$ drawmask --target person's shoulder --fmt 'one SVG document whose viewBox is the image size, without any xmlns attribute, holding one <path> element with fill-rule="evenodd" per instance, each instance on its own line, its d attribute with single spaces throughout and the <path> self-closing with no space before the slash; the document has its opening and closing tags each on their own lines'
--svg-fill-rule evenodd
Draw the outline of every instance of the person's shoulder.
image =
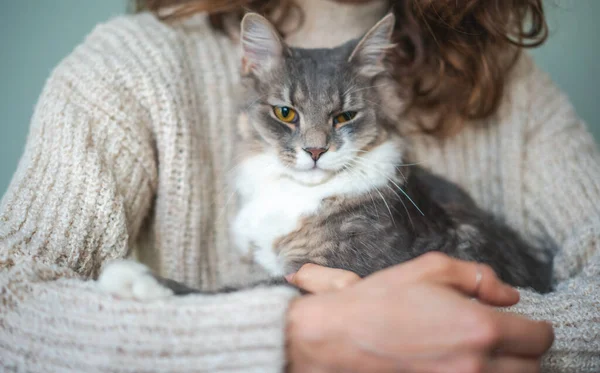
<svg viewBox="0 0 600 373">
<path fill-rule="evenodd" d="M 217 48 L 232 48 L 232 43 L 223 42 L 224 36 L 213 30 L 210 26 L 207 17 L 201 14 L 181 21 L 169 22 L 160 20 L 153 13 L 145 12 L 137 14 L 122 15 L 101 23 L 94 28 L 66 59 L 73 61 L 93 63 L 100 65 L 108 65 L 109 70 L 116 65 L 126 66 L 130 72 L 135 66 L 139 68 L 158 68 L 179 59 L 188 54 L 188 50 L 192 44 L 199 46 L 207 44 Z"/>
<path fill-rule="evenodd" d="M 560 89 L 549 74 L 540 66 L 532 54 L 524 50 L 519 55 L 507 78 L 507 92 L 509 97 L 517 97 L 523 100 L 539 100 L 540 95 L 547 95 L 547 98 L 553 97 L 562 101 L 569 101 L 567 96 Z"/>
<path fill-rule="evenodd" d="M 568 95 L 557 85 L 548 72 L 541 67 L 530 53 L 523 51 L 516 62 L 508 78 L 503 103 L 508 110 L 501 110 L 504 116 L 514 123 L 516 118 L 521 118 L 525 123 L 525 134 L 528 139 L 539 138 L 543 136 L 551 136 L 556 133 L 567 130 L 577 132 L 589 136 L 586 125 L 578 115 Z"/>
<path fill-rule="evenodd" d="M 503 104 L 508 104 L 511 108 L 521 111 L 525 108 L 534 109 L 534 106 L 539 106 L 541 96 L 545 96 L 544 102 L 550 99 L 560 101 L 561 105 L 568 105 L 568 98 L 556 85 L 548 73 L 541 68 L 530 53 L 526 51 L 522 51 L 509 72 L 506 77 L 506 82 L 503 100 Z"/>
<path fill-rule="evenodd" d="M 208 43 L 214 43 L 222 40 L 225 36 L 211 28 L 207 15 L 199 14 L 180 20 L 169 21 L 159 19 L 155 14 L 148 12 L 143 12 L 136 14 L 121 15 L 99 24 L 95 28 L 85 39 L 84 45 L 90 44 L 108 47 L 112 45 L 121 47 L 122 52 L 134 53 L 142 49 L 149 49 L 174 50 L 184 48 L 186 41 L 191 40 L 199 44 Z M 223 47 L 227 47 L 229 43 L 224 43 Z"/>
<path fill-rule="evenodd" d="M 177 22 L 168 22 L 160 20 L 152 13 L 143 13 L 118 16 L 96 26 L 69 55 L 64 58 L 53 71 L 46 86 L 76 89 L 85 97 L 96 96 L 101 93 L 105 96 L 119 96 L 118 101 L 131 100 L 139 101 L 158 94 L 157 90 L 174 89 L 172 82 L 189 79 L 191 69 L 203 67 L 188 63 L 191 57 L 204 49 L 207 55 L 218 55 L 235 51 L 235 46 L 224 36 L 211 28 L 207 16 L 200 14 Z M 210 69 L 211 65 L 203 68 Z"/>
</svg>

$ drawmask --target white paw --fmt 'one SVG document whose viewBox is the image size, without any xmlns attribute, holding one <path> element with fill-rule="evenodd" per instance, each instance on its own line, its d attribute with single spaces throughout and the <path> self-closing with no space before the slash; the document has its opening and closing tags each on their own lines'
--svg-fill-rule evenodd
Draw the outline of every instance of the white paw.
<svg viewBox="0 0 600 373">
<path fill-rule="evenodd" d="M 110 263 L 106 265 L 97 281 L 99 288 L 103 291 L 121 298 L 145 301 L 154 300 L 168 297 L 173 295 L 173 291 L 163 286 L 152 276 L 151 271 L 147 266 L 138 262 L 127 260 L 122 260 Z"/>
</svg>

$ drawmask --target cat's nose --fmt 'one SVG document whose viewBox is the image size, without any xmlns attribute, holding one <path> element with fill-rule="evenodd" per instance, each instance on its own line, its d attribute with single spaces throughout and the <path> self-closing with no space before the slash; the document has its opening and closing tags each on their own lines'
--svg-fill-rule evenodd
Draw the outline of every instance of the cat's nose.
<svg viewBox="0 0 600 373">
<path fill-rule="evenodd" d="M 310 154 L 311 158 L 316 162 L 326 151 L 327 153 L 328 148 L 303 148 L 304 151 Z"/>
</svg>

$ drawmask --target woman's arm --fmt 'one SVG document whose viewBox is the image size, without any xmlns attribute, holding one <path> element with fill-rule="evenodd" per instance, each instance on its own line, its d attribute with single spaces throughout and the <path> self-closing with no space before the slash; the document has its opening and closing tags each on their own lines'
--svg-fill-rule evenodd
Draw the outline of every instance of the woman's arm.
<svg viewBox="0 0 600 373">
<path fill-rule="evenodd" d="M 556 292 L 543 296 L 522 290 L 520 302 L 513 310 L 536 319 L 552 320 L 556 334 L 556 341 L 545 362 L 549 372 L 600 372 L 600 155 L 592 137 L 574 111 L 566 96 L 559 91 L 546 75 L 534 68 L 528 79 L 526 86 L 530 89 L 529 127 L 526 136 L 526 159 L 523 172 L 525 192 L 524 199 L 530 230 L 549 238 L 558 245 L 559 251 L 555 260 L 555 278 L 559 281 Z"/>
<path fill-rule="evenodd" d="M 63 372 L 199 371 L 279 372 L 284 363 L 284 319 L 289 300 L 297 294 L 285 288 L 262 289 L 212 297 L 191 296 L 149 304 L 115 299 L 98 291 L 93 280 L 108 259 L 124 257 L 135 240 L 151 205 L 157 185 L 157 172 L 149 114 L 123 77 L 132 66 L 120 63 L 124 53 L 134 53 L 123 47 L 124 42 L 144 45 L 116 22 L 96 29 L 93 35 L 57 68 L 46 85 L 35 111 L 26 148 L 17 172 L 0 206 L 0 371 Z M 119 30 L 116 37 L 110 30 Z"/>
</svg>

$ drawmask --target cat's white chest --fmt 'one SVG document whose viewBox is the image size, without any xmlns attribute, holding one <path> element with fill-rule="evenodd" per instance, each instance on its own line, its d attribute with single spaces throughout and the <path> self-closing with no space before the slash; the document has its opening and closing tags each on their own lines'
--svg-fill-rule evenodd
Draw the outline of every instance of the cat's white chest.
<svg viewBox="0 0 600 373">
<path fill-rule="evenodd" d="M 257 262 L 273 275 L 284 275 L 284 264 L 274 251 L 274 241 L 294 231 L 298 226 L 302 217 L 307 216 L 316 212 L 323 198 L 321 193 L 314 189 L 301 186 L 291 181 L 283 180 L 276 181 L 272 180 L 263 180 L 255 185 L 256 189 L 251 194 L 246 196 L 233 223 L 232 229 L 235 245 L 244 254 L 251 254 Z"/>
<path fill-rule="evenodd" d="M 232 237 L 237 248 L 246 256 L 250 256 L 273 275 L 285 275 L 284 260 L 274 251 L 274 242 L 299 228 L 302 218 L 317 214 L 323 200 L 335 196 L 354 196 L 368 193 L 372 190 L 386 186 L 391 177 L 396 174 L 396 165 L 402 160 L 398 142 L 388 141 L 375 148 L 361 158 L 361 163 L 350 172 L 340 173 L 317 185 L 306 185 L 287 177 L 290 171 L 281 164 L 275 154 L 265 153 L 244 160 L 237 168 L 235 186 L 240 202 L 239 210 L 231 226 Z"/>
</svg>

